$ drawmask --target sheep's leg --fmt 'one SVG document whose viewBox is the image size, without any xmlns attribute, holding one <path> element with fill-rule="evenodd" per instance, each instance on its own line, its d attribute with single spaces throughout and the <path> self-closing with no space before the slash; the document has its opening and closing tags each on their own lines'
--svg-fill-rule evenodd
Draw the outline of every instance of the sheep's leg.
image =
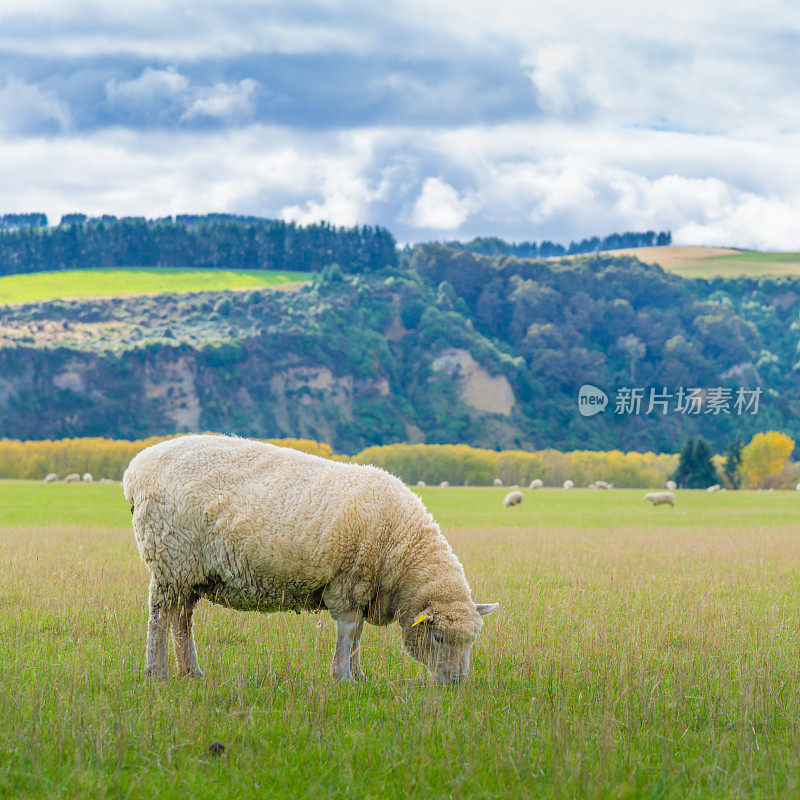
<svg viewBox="0 0 800 800">
<path fill-rule="evenodd" d="M 147 636 L 146 661 L 146 673 L 153 678 L 166 678 L 168 674 L 168 643 L 170 626 L 175 609 L 168 588 L 159 585 L 153 577 L 150 582 L 149 605 L 149 616 Z"/>
<path fill-rule="evenodd" d="M 197 600 L 184 600 L 179 603 L 177 611 L 172 620 L 172 640 L 179 674 L 201 677 L 202 673 L 199 666 L 192 629 L 192 621 L 193 613 Z"/>
<path fill-rule="evenodd" d="M 360 638 L 364 620 L 363 614 L 359 611 L 352 611 L 339 614 L 332 613 L 337 625 L 337 636 L 334 656 L 331 668 L 331 677 L 337 681 L 348 682 L 359 678 L 363 676 L 360 666 Z"/>
</svg>

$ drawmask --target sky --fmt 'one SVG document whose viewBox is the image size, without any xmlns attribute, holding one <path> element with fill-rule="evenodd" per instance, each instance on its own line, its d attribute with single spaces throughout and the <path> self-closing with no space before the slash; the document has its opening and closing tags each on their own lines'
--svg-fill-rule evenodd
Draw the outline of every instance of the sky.
<svg viewBox="0 0 800 800">
<path fill-rule="evenodd" d="M 42 211 L 55 223 L 65 213 L 160 216 L 179 213 L 227 212 L 337 225 L 378 224 L 388 227 L 402 243 L 493 235 L 516 241 L 565 241 L 626 230 L 672 230 L 674 243 L 800 251 L 800 5 L 794 0 L 595 1 L 423 0 L 374 2 L 169 0 L 0 0 L 0 213 Z"/>
</svg>

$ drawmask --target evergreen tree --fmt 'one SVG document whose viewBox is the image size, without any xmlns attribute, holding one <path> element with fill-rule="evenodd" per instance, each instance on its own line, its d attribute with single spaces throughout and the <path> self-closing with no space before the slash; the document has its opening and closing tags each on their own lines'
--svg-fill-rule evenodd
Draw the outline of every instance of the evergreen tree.
<svg viewBox="0 0 800 800">
<path fill-rule="evenodd" d="M 735 489 L 739 488 L 741 479 L 738 471 L 741 460 L 741 454 L 743 443 L 739 440 L 733 440 L 729 445 L 726 451 L 726 459 L 724 469 L 724 474 L 731 488 Z"/>
<path fill-rule="evenodd" d="M 691 488 L 702 489 L 717 483 L 718 477 L 712 462 L 712 450 L 708 442 L 700 436 L 697 440 L 688 439 L 684 444 L 681 451 L 679 465 L 673 478 L 680 488 Z"/>
</svg>

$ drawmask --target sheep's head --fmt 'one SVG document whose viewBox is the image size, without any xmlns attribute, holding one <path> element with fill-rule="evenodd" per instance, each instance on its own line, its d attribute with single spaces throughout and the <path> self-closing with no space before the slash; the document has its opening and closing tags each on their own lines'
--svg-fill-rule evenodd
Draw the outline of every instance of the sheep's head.
<svg viewBox="0 0 800 800">
<path fill-rule="evenodd" d="M 439 603 L 434 601 L 424 609 L 404 621 L 402 628 L 403 647 L 410 655 L 424 664 L 439 683 L 460 682 L 466 679 L 469 667 L 469 652 L 482 627 L 482 617 L 491 613 L 498 607 L 498 603 L 486 604 L 474 604 L 470 602 Z"/>
</svg>

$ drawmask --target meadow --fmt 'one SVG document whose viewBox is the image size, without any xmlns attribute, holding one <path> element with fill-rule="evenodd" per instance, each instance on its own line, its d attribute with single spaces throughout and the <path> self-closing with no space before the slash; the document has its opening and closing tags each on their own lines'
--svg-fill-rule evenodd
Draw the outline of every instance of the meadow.
<svg viewBox="0 0 800 800">
<path fill-rule="evenodd" d="M 60 298 L 101 297 L 178 292 L 200 292 L 262 288 L 284 288 L 308 281 L 307 273 L 258 270 L 194 269 L 184 268 L 113 268 L 51 271 L 12 275 L 0 277 L 0 305 L 33 302 Z"/>
<path fill-rule="evenodd" d="M 660 246 L 608 251 L 604 255 L 626 255 L 633 256 L 646 263 L 659 265 L 669 272 L 673 272 L 687 278 L 711 278 L 715 277 L 730 278 L 742 277 L 783 276 L 796 277 L 800 276 L 800 252 L 772 252 L 741 250 L 728 248 L 693 246 Z"/>
<path fill-rule="evenodd" d="M 149 683 L 143 676 L 147 575 L 134 546 L 127 507 L 119 486 L 55 485 L 5 480 L 0 489 L 0 797 L 266 797 L 399 798 L 403 797 L 704 798 L 796 797 L 800 788 L 800 580 L 799 494 L 791 492 L 678 492 L 676 507 L 649 507 L 640 490 L 527 490 L 522 507 L 503 509 L 504 489 L 429 488 L 419 491 L 463 562 L 476 600 L 500 602 L 473 651 L 470 679 L 458 687 L 430 686 L 421 667 L 400 652 L 398 629 L 367 627 L 364 636 L 365 683 L 354 686 L 333 686 L 327 674 L 335 635 L 328 615 L 243 614 L 202 603 L 197 616 L 196 635 L 203 679 Z M 217 742 L 225 747 L 218 757 L 209 749 Z"/>
</svg>

